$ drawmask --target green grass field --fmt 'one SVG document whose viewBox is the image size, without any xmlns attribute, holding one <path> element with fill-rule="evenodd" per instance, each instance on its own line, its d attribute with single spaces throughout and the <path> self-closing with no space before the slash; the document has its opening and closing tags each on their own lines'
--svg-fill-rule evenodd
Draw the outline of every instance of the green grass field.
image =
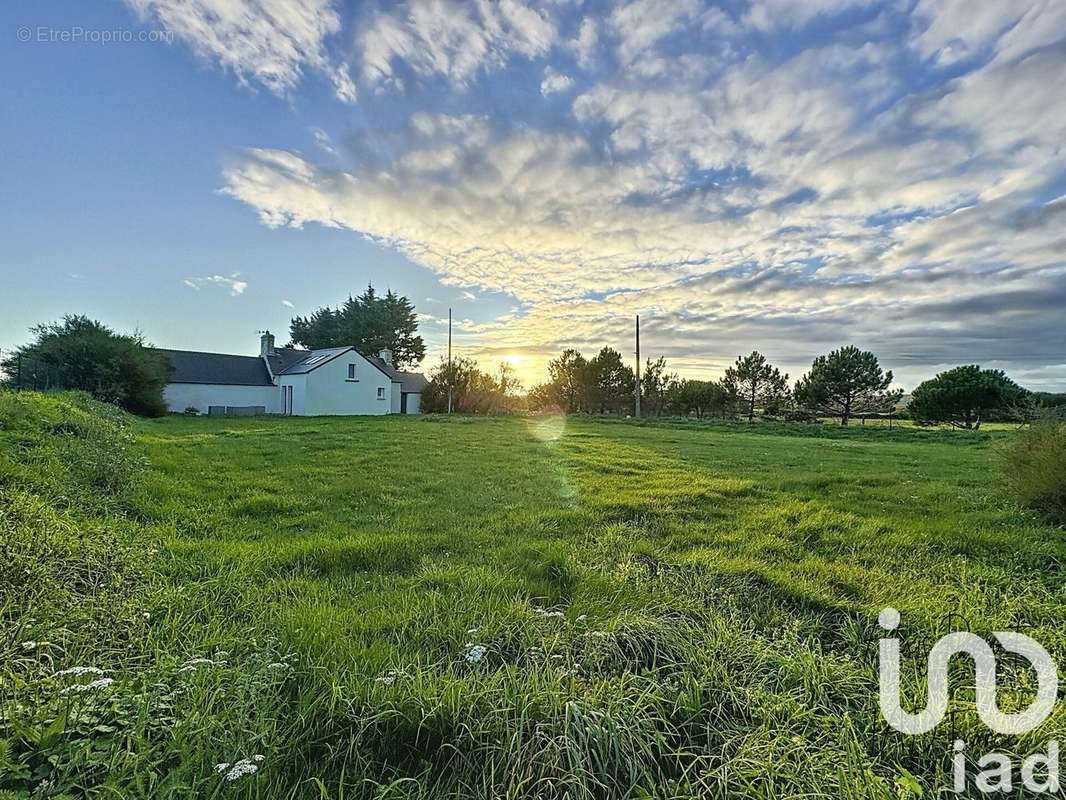
<svg viewBox="0 0 1066 800">
<path fill-rule="evenodd" d="M 921 644 L 950 629 L 1024 630 L 1066 664 L 1063 532 L 1016 508 L 1004 495 L 997 445 L 1010 431 L 974 434 L 944 431 L 634 423 L 560 418 L 199 419 L 117 422 L 125 438 L 114 450 L 137 465 L 73 464 L 58 421 L 84 412 L 8 397 L 0 407 L 3 653 L 0 783 L 21 798 L 47 780 L 38 796 L 322 798 L 904 797 L 945 788 L 951 743 L 960 736 L 979 754 L 997 747 L 1024 754 L 1063 732 L 1065 715 L 1057 711 L 1041 729 L 1020 739 L 1002 740 L 982 729 L 963 690 L 957 693 L 951 723 L 920 737 L 904 737 L 884 725 L 877 708 L 877 613 L 884 605 L 899 608 L 916 677 Z M 1006 663 L 1000 705 L 1027 699 L 1028 671 Z M 216 766 L 242 759 L 259 771 L 230 781 Z M 98 667 L 100 674 L 55 678 L 56 671 L 77 666 Z M 115 683 L 70 692 L 104 675 Z"/>
</svg>

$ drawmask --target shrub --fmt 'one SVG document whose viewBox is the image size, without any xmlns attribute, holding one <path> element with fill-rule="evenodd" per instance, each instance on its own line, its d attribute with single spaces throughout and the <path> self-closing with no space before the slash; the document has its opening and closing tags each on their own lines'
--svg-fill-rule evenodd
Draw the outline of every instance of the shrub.
<svg viewBox="0 0 1066 800">
<path fill-rule="evenodd" d="M 1066 422 L 1044 421 L 1030 427 L 1006 449 L 1007 471 L 1007 480 L 1018 501 L 1050 521 L 1061 524 L 1066 523 Z"/>
</svg>

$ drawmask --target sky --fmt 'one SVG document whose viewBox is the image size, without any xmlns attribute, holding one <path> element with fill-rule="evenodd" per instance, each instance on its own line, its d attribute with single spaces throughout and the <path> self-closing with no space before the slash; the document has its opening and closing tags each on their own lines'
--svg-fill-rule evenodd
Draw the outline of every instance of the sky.
<svg viewBox="0 0 1066 800">
<path fill-rule="evenodd" d="M 0 6 L 0 349 L 23 343 L 32 324 L 80 312 L 172 348 L 255 354 L 262 328 L 287 341 L 289 319 L 373 286 L 406 294 L 418 309 L 430 369 L 443 354 L 448 309 L 455 311 L 455 348 L 490 368 L 506 359 L 528 386 L 544 380 L 546 359 L 568 346 L 590 354 L 608 345 L 632 357 L 634 316 L 641 314 L 642 351 L 687 377 L 716 378 L 740 354 L 756 349 L 797 378 L 816 355 L 849 343 L 873 350 L 905 389 L 960 362 L 1002 368 L 1028 388 L 1066 391 L 1066 3 L 1061 0 L 725 0 L 465 0 L 411 0 L 401 3 L 342 0 L 45 0 Z"/>
</svg>

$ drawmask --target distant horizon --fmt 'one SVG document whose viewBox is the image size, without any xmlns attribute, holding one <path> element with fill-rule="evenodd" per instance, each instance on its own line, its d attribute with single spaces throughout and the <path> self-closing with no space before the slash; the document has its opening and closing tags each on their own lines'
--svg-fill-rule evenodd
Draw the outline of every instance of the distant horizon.
<svg viewBox="0 0 1066 800">
<path fill-rule="evenodd" d="M 6 351 L 29 340 L 29 326 L 81 313 L 165 348 L 255 355 L 261 328 L 285 344 L 291 316 L 338 304 L 370 283 L 412 299 L 427 346 L 425 373 L 445 354 L 448 307 L 455 311 L 455 349 L 490 370 L 506 360 L 528 389 L 547 379 L 546 362 L 569 346 L 589 356 L 608 345 L 633 364 L 633 316 L 642 317 L 642 351 L 684 377 L 713 379 L 754 348 L 796 380 L 816 356 L 850 343 L 874 352 L 904 390 L 960 363 L 1000 369 L 1032 391 L 1066 391 L 1066 148 L 1066 95 L 1054 79 L 1066 69 L 1066 4 L 827 0 L 798 4 L 775 0 L 609 0 L 552 4 L 290 0 L 281 9 L 261 0 L 130 0 L 96 5 L 57 1 L 0 9 L 3 120 L 0 143 L 6 156 L 0 227 L 0 347 Z"/>
</svg>

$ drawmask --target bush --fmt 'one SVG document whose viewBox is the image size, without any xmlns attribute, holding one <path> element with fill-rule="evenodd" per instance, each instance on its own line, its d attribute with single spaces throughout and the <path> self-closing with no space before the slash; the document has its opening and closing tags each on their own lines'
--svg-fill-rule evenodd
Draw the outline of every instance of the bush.
<svg viewBox="0 0 1066 800">
<path fill-rule="evenodd" d="M 1006 449 L 1007 471 L 1007 480 L 1017 500 L 1023 505 L 1035 511 L 1047 520 L 1060 524 L 1066 524 L 1066 422 L 1044 421 L 1030 427 Z"/>
</svg>

